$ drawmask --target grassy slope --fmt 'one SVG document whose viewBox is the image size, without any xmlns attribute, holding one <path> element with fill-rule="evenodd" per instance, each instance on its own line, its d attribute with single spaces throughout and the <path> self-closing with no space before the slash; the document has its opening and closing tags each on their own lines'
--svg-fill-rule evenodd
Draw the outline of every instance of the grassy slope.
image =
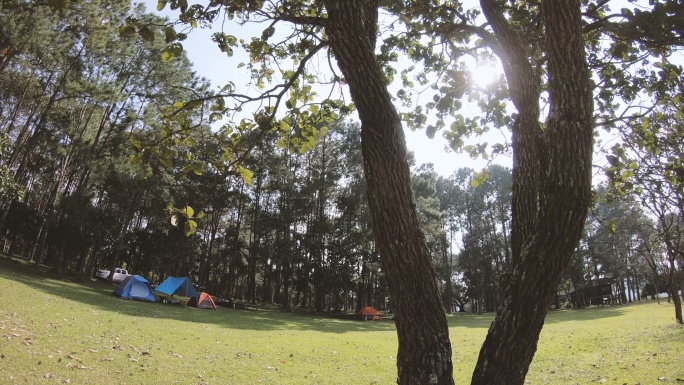
<svg viewBox="0 0 684 385">
<path fill-rule="evenodd" d="M 0 383 L 35 384 L 91 384 L 95 383 L 140 384 L 392 384 L 395 377 L 396 336 L 393 322 L 357 322 L 273 311 L 243 311 L 228 309 L 210 311 L 171 305 L 121 300 L 111 295 L 113 286 L 100 282 L 77 283 L 55 279 L 32 268 L 0 258 Z M 684 378 L 684 329 L 674 325 L 672 306 L 666 303 L 647 302 L 639 304 L 575 311 L 553 312 L 548 318 L 528 379 L 529 384 L 581 384 L 594 383 L 627 384 L 683 383 L 676 380 Z M 450 317 L 456 383 L 467 383 L 492 316 L 456 315 Z"/>
</svg>

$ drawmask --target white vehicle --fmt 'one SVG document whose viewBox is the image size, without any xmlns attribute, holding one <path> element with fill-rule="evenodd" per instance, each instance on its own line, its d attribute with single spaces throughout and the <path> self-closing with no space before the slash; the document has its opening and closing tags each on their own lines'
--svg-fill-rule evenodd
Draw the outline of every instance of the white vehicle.
<svg viewBox="0 0 684 385">
<path fill-rule="evenodd" d="M 113 282 L 119 282 L 123 281 L 126 277 L 130 275 L 126 269 L 118 268 L 117 267 L 114 271 L 113 278 Z M 110 274 L 110 270 L 106 269 L 100 269 L 96 274 L 96 278 L 104 280 L 107 280 Z"/>
</svg>

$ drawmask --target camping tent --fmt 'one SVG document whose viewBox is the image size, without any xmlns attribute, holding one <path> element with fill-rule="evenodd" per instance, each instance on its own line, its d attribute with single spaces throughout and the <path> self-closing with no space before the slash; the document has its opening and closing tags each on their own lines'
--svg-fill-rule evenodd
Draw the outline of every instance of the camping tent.
<svg viewBox="0 0 684 385">
<path fill-rule="evenodd" d="M 127 299 L 143 300 L 144 301 L 155 302 L 155 298 L 151 287 L 148 281 L 139 275 L 127 276 L 123 281 L 118 284 L 113 293 L 122 298 Z"/>
<path fill-rule="evenodd" d="M 374 308 L 369 306 L 370 307 L 365 307 L 358 312 L 357 313 L 357 314 L 361 319 L 366 320 L 380 320 L 381 318 L 379 311 Z"/>
<path fill-rule="evenodd" d="M 156 292 L 168 295 L 172 295 L 176 294 L 188 297 L 199 297 L 199 295 L 190 281 L 190 277 L 183 277 L 179 278 L 173 277 L 169 277 L 159 285 L 155 290 Z"/>
<path fill-rule="evenodd" d="M 187 306 L 191 306 L 196 307 L 202 309 L 216 309 L 216 306 L 212 298 L 209 294 L 203 292 L 197 297 L 193 297 L 187 302 Z"/>
</svg>

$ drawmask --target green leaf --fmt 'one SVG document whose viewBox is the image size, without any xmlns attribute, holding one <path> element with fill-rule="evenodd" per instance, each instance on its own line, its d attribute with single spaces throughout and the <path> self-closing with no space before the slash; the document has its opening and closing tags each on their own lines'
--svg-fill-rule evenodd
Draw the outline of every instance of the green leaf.
<svg viewBox="0 0 684 385">
<path fill-rule="evenodd" d="M 296 107 L 297 100 L 295 98 L 291 98 L 286 101 L 286 106 L 288 109 L 292 109 L 292 108 Z"/>
<path fill-rule="evenodd" d="M 148 42 L 154 42 L 154 38 L 155 38 L 154 34 L 147 26 L 141 28 L 138 32 L 142 39 Z"/>
<path fill-rule="evenodd" d="M 129 158 L 129 161 L 132 166 L 137 167 L 142 166 L 142 160 L 139 155 L 135 154 L 131 154 Z"/>
<path fill-rule="evenodd" d="M 252 181 L 253 173 L 249 170 L 241 166 L 238 166 L 237 169 L 245 183 L 250 186 L 252 185 Z"/>
<path fill-rule="evenodd" d="M 156 6 L 157 11 L 162 11 L 165 7 L 168 1 L 166 0 L 158 0 L 157 8 Z"/>
<path fill-rule="evenodd" d="M 170 168 L 174 165 L 173 164 L 170 158 L 166 157 L 160 157 L 159 160 L 160 163 L 164 166 L 168 168 Z"/>
<path fill-rule="evenodd" d="M 195 233 L 197 226 L 197 222 L 193 220 L 188 220 L 185 224 L 184 228 L 186 236 L 189 236 Z"/>
<path fill-rule="evenodd" d="M 184 166 L 181 171 L 183 172 L 181 173 L 187 174 L 192 171 L 194 171 L 194 166 L 192 164 L 188 164 Z"/>
<path fill-rule="evenodd" d="M 167 26 L 164 31 L 165 35 L 165 39 L 167 44 L 172 42 L 176 40 L 177 36 L 177 34 L 174 28 L 170 26 Z"/>
<path fill-rule="evenodd" d="M 426 129 L 426 135 L 429 137 L 427 138 L 433 139 L 436 133 L 437 128 L 433 125 L 428 125 Z"/>
<path fill-rule="evenodd" d="M 209 121 L 212 122 L 220 120 L 224 117 L 223 116 L 221 113 L 216 112 L 212 112 L 209 116 Z"/>
<path fill-rule="evenodd" d="M 166 47 L 162 50 L 161 57 L 163 62 L 167 62 L 171 61 L 174 57 L 174 55 L 172 51 Z"/>
<path fill-rule="evenodd" d="M 203 173 L 203 165 L 199 163 L 195 163 L 194 165 L 193 163 L 193 169 L 192 167 L 193 172 L 197 175 L 202 175 Z"/>
<path fill-rule="evenodd" d="M 192 218 L 194 215 L 194 211 L 192 207 L 188 206 L 187 206 L 183 209 L 183 213 L 189 218 Z"/>
<path fill-rule="evenodd" d="M 125 24 L 119 28 L 119 34 L 122 36 L 129 36 L 135 34 L 136 30 L 134 26 L 129 24 Z"/>
<path fill-rule="evenodd" d="M 267 28 L 262 32 L 262 40 L 266 41 L 269 38 L 274 35 L 275 29 L 273 26 L 271 26 Z"/>
<path fill-rule="evenodd" d="M 193 28 L 197 28 L 197 21 L 195 19 L 191 19 L 190 22 L 191 27 Z"/>
</svg>

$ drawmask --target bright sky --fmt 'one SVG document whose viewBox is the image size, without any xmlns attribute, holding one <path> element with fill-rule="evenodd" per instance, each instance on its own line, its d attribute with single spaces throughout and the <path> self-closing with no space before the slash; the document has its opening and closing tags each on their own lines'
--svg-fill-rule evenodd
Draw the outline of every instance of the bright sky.
<svg viewBox="0 0 684 385">
<path fill-rule="evenodd" d="M 209 29 L 199 28 L 193 30 L 182 43 L 189 58 L 193 63 L 193 67 L 198 75 L 207 78 L 215 89 L 226 84 L 231 81 L 240 87 L 246 84 L 249 80 L 245 71 L 243 82 L 240 78 L 241 72 L 246 68 L 240 69 L 235 68 L 239 62 L 245 61 L 244 57 L 240 58 L 237 54 L 233 57 L 226 57 L 211 40 L 211 34 L 216 31 Z M 474 160 L 465 154 L 458 154 L 448 149 L 448 143 L 439 133 L 432 139 L 428 138 L 423 130 L 413 132 L 409 129 L 405 129 L 408 150 L 414 152 L 418 165 L 425 163 L 433 163 L 436 171 L 443 176 L 449 176 L 459 168 L 468 167 L 479 170 L 487 165 L 487 161 L 480 159 Z M 239 26 L 227 24 L 224 27 L 225 32 L 240 37 L 260 36 L 261 32 L 266 26 L 262 25 Z M 168 17 L 173 20 L 177 19 L 177 11 L 171 11 L 168 6 L 161 12 L 156 12 L 157 0 L 141 0 L 149 12 L 155 13 Z M 485 83 L 491 80 L 500 70 L 492 67 L 472 71 Z M 504 138 L 501 133 L 495 133 L 486 138 L 474 139 L 469 144 L 484 142 L 492 144 L 496 142 L 503 142 Z M 511 159 L 504 157 L 499 157 L 492 162 L 511 167 Z M 399 88 L 390 86 L 390 92 L 394 94 Z M 464 115 L 469 113 L 465 110 Z"/>
</svg>

